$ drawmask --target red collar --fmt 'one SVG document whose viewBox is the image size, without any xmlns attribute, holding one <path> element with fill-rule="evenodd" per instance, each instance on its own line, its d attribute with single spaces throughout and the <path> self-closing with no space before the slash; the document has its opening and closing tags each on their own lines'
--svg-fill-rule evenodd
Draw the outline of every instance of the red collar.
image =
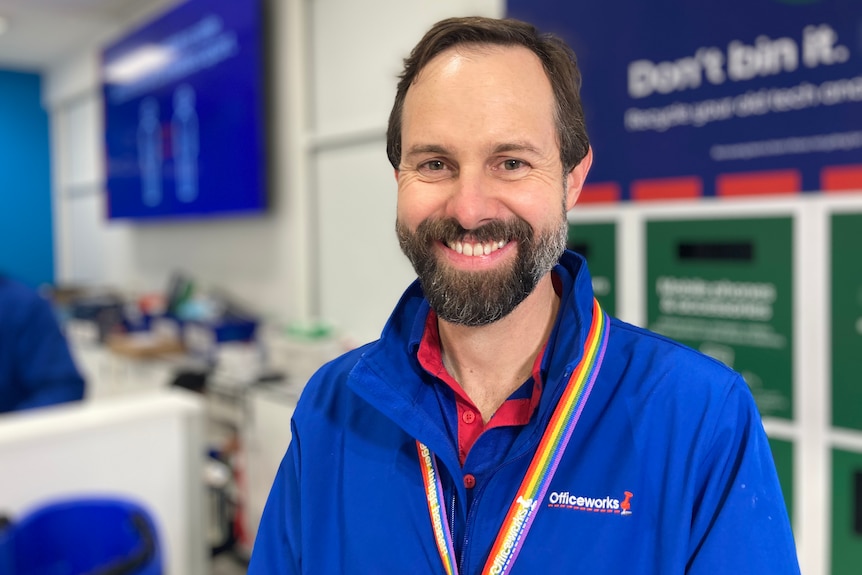
<svg viewBox="0 0 862 575">
<path fill-rule="evenodd" d="M 530 398 L 522 397 L 523 391 L 517 392 L 494 413 L 487 425 L 483 423 L 479 410 L 457 382 L 449 373 L 443 364 L 437 317 L 434 311 L 430 310 L 426 322 L 425 328 L 418 352 L 418 359 L 422 367 L 430 374 L 438 378 L 454 391 L 457 415 L 459 457 L 463 466 L 467 454 L 481 433 L 488 429 L 504 426 L 522 426 L 528 423 L 539 403 L 543 387 L 540 370 L 545 348 L 539 353 L 533 365 L 531 378 L 524 385 L 531 384 Z"/>
</svg>

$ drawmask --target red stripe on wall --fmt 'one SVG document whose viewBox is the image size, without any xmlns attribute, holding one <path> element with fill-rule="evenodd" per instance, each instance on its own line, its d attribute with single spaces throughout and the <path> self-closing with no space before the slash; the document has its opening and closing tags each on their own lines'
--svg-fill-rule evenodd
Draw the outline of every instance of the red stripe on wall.
<svg viewBox="0 0 862 575">
<path fill-rule="evenodd" d="M 778 170 L 774 171 L 753 172 L 730 174 L 722 174 L 717 177 L 716 184 L 716 195 L 725 197 L 732 196 L 765 195 L 797 193 L 801 191 L 802 183 L 801 173 L 796 170 Z"/>
<path fill-rule="evenodd" d="M 689 199 L 702 197 L 703 187 L 701 178 L 693 176 L 688 177 L 642 180 L 637 180 L 632 183 L 631 196 L 633 200 L 640 201 L 675 199 Z"/>
<path fill-rule="evenodd" d="M 862 190 L 862 165 L 847 165 L 845 166 L 838 166 L 824 167 L 821 171 L 820 179 L 822 190 L 833 192 L 838 191 L 857 191 Z"/>
<path fill-rule="evenodd" d="M 599 183 L 585 184 L 582 189 L 578 202 L 581 203 L 595 203 L 618 202 L 621 197 L 621 189 L 619 184 L 614 182 L 607 182 L 603 183 Z"/>
</svg>

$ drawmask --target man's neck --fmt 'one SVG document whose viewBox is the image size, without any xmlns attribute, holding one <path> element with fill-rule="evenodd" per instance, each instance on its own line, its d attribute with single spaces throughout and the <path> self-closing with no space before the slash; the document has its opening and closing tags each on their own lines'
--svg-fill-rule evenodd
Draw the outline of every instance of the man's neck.
<svg viewBox="0 0 862 575">
<path fill-rule="evenodd" d="M 458 383 L 480 411 L 486 423 L 507 398 L 527 380 L 530 375 L 537 356 L 542 350 L 553 328 L 559 307 L 559 299 L 552 284 L 551 274 L 547 274 L 539 283 L 533 292 L 507 316 L 489 325 L 476 327 L 469 327 L 438 320 L 443 361 L 447 370 Z"/>
</svg>

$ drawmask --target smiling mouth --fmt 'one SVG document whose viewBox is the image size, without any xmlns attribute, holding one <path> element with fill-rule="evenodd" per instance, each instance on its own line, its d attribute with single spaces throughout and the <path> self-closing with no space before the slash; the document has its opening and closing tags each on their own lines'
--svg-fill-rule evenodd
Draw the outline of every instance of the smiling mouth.
<svg viewBox="0 0 862 575">
<path fill-rule="evenodd" d="M 480 256 L 487 255 L 504 247 L 508 243 L 508 239 L 490 242 L 464 242 L 460 241 L 446 242 L 448 247 L 459 254 L 470 256 Z"/>
</svg>

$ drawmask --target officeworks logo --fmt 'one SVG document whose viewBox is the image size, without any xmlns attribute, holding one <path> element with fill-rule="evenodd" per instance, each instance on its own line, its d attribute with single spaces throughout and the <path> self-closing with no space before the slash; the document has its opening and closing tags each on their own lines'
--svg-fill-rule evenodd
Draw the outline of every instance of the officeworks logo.
<svg viewBox="0 0 862 575">
<path fill-rule="evenodd" d="M 626 516 L 633 514 L 632 505 L 633 493 L 629 491 L 624 491 L 624 496 L 622 500 L 610 496 L 600 497 L 589 497 L 572 494 L 571 492 L 553 492 L 549 495 L 548 502 L 548 506 L 552 508 L 558 508 L 576 511 L 590 512 L 621 515 Z"/>
</svg>

